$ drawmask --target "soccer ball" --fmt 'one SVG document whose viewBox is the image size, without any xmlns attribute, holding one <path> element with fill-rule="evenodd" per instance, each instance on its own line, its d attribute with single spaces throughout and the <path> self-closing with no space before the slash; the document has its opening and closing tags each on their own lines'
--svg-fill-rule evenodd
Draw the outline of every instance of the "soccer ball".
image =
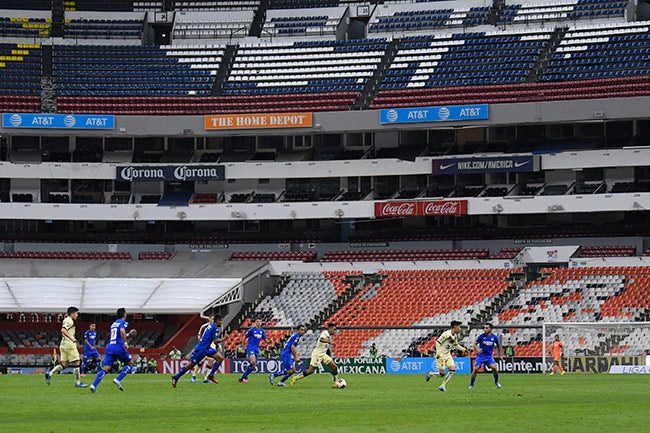
<svg viewBox="0 0 650 433">
<path fill-rule="evenodd" d="M 336 386 L 341 389 L 346 387 L 347 385 L 346 381 L 343 379 L 341 378 L 336 381 Z"/>
</svg>

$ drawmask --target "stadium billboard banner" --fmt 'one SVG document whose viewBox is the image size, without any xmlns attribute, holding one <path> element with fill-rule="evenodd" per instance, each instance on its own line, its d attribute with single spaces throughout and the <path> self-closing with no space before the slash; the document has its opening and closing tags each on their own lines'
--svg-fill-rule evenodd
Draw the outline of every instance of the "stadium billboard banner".
<svg viewBox="0 0 650 433">
<path fill-rule="evenodd" d="M 642 366 L 646 364 L 645 356 L 570 356 L 566 358 L 568 368 L 567 371 L 574 373 L 609 373 L 611 366 Z"/>
<path fill-rule="evenodd" d="M 380 124 L 424 123 L 429 122 L 455 121 L 483 120 L 488 119 L 488 104 L 476 104 L 472 105 L 435 106 L 423 107 L 392 108 L 380 110 Z"/>
<path fill-rule="evenodd" d="M 78 115 L 68 114 L 42 113 L 36 114 L 32 113 L 3 113 L 2 122 L 3 128 L 40 129 L 66 129 L 111 130 L 115 128 L 115 115 L 91 114 Z"/>
<path fill-rule="evenodd" d="M 248 113 L 217 115 L 206 115 L 204 118 L 204 124 L 205 130 L 223 130 L 240 129 L 295 128 L 301 128 L 312 127 L 312 123 L 313 117 L 311 112 L 296 112 L 294 113 Z"/>
<path fill-rule="evenodd" d="M 155 166 L 120 166 L 116 167 L 116 180 L 121 181 L 156 182 L 163 181 L 197 181 L 224 180 L 225 176 L 225 167 L 221 165 L 194 165 L 164 166 Z"/>
<path fill-rule="evenodd" d="M 443 200 L 441 201 L 403 201 L 375 202 L 375 208 L 374 217 L 400 217 L 423 216 L 467 215 L 467 200 Z"/>
<path fill-rule="evenodd" d="M 436 365 L 436 358 L 430 357 L 424 357 L 416 358 L 409 357 L 405 358 L 386 358 L 386 374 L 425 374 L 430 371 L 438 372 L 438 369 Z M 456 373 L 465 374 L 471 373 L 471 360 L 467 357 L 456 357 L 454 360 L 456 367 Z"/>
<path fill-rule="evenodd" d="M 356 357 L 352 358 L 333 358 L 337 366 L 339 374 L 386 374 L 385 357 L 372 358 L 366 357 Z M 329 372 L 332 370 L 328 367 L 323 365 L 323 372 Z"/>
<path fill-rule="evenodd" d="M 165 359 L 158 362 L 158 372 L 164 374 L 177 374 L 182 368 L 190 363 L 189 359 Z M 217 372 L 223 374 L 230 373 L 230 367 L 231 359 L 225 359 L 218 368 Z M 204 373 L 210 370 L 210 368 L 207 363 L 207 361 L 205 361 L 199 365 L 201 365 L 201 373 Z"/>
<path fill-rule="evenodd" d="M 526 156 L 481 157 L 452 158 L 436 159 L 432 160 L 433 170 L 433 174 L 461 174 L 484 173 L 509 172 L 530 172 L 539 171 L 540 167 L 539 163 L 540 159 L 538 155 L 530 155 Z"/>
</svg>

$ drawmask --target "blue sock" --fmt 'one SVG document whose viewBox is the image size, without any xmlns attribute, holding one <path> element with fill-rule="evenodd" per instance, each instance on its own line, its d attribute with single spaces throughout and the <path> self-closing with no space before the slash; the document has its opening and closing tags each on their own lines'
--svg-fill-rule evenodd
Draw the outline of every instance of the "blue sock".
<svg viewBox="0 0 650 433">
<path fill-rule="evenodd" d="M 476 378 L 475 377 L 471 377 L 470 386 L 474 386 L 475 380 Z"/>
<path fill-rule="evenodd" d="M 188 370 L 185 366 L 181 368 L 181 369 L 174 377 L 175 380 L 179 380 Z"/>
<path fill-rule="evenodd" d="M 214 376 L 220 365 L 220 362 L 215 361 L 208 375 L 208 377 L 214 377 Z"/>
<path fill-rule="evenodd" d="M 106 374 L 106 372 L 104 369 L 100 369 L 93 383 L 93 386 L 96 388 L 99 384 L 103 378 Z"/>
<path fill-rule="evenodd" d="M 125 365 L 120 373 L 117 377 L 118 382 L 119 381 L 122 381 L 131 370 L 131 368 L 129 364 Z"/>
<path fill-rule="evenodd" d="M 293 374 L 293 373 L 289 374 L 285 374 L 283 378 L 279 381 L 283 383 Z"/>
<path fill-rule="evenodd" d="M 282 370 L 284 371 L 274 373 L 273 375 L 274 379 L 276 377 L 282 376 L 286 374 L 286 370 Z"/>
<path fill-rule="evenodd" d="M 82 374 L 86 373 L 85 372 L 86 365 L 87 363 L 85 358 L 84 360 L 82 360 L 81 368 L 80 369 L 80 373 Z"/>
<path fill-rule="evenodd" d="M 495 384 L 498 383 L 499 378 L 499 374 L 497 373 L 498 374 L 494 374 L 494 378 Z"/>
<path fill-rule="evenodd" d="M 251 372 L 252 372 L 254 367 L 253 368 L 252 364 L 248 366 L 246 370 L 242 376 L 242 379 L 247 379 L 247 378 Z"/>
</svg>

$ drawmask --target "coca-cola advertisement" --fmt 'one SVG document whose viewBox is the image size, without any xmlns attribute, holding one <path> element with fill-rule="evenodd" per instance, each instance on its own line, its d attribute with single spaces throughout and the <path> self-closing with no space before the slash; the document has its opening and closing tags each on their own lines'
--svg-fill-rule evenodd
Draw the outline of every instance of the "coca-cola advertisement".
<svg viewBox="0 0 650 433">
<path fill-rule="evenodd" d="M 375 217 L 398 217 L 421 216 L 467 215 L 467 200 L 445 200 L 443 201 L 402 201 L 380 202 L 375 202 Z"/>
</svg>

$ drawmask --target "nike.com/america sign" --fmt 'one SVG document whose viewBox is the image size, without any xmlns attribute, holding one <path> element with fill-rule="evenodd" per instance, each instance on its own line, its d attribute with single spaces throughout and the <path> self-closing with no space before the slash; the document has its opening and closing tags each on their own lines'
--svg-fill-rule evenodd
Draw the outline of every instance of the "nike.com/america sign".
<svg viewBox="0 0 650 433">
<path fill-rule="evenodd" d="M 121 181 L 153 182 L 157 181 L 196 181 L 223 180 L 225 177 L 225 170 L 224 166 L 205 165 L 180 165 L 178 166 L 120 166 L 116 167 L 116 180 Z"/>
<path fill-rule="evenodd" d="M 479 157 L 452 158 L 438 159 L 432 160 L 433 168 L 433 174 L 457 174 L 480 173 L 509 172 L 526 172 L 539 171 L 539 155 L 530 155 L 528 156 Z"/>
</svg>

